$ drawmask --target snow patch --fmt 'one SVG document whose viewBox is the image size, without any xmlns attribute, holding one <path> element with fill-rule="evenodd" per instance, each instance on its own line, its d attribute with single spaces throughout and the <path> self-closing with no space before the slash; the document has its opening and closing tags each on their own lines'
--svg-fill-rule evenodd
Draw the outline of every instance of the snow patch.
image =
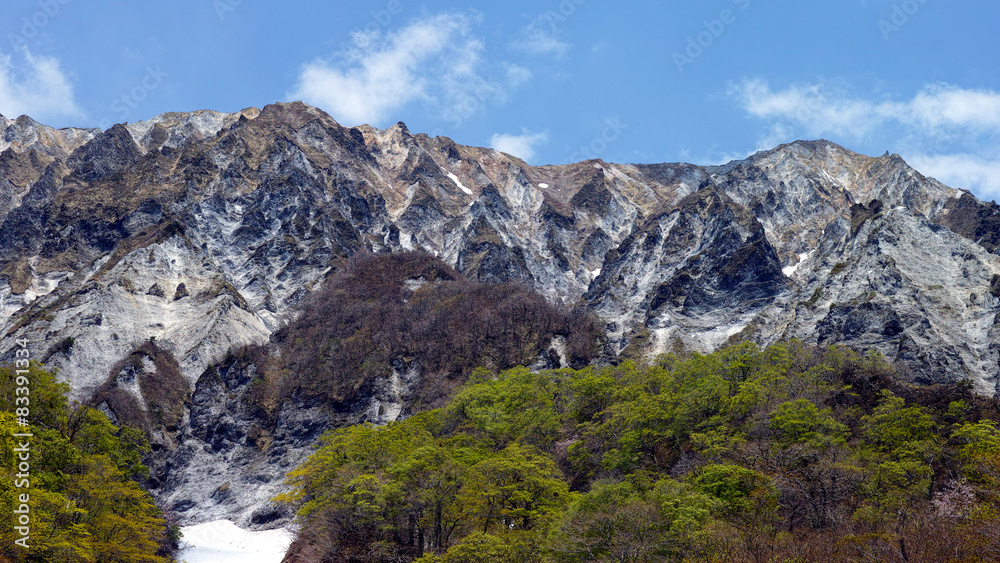
<svg viewBox="0 0 1000 563">
<path fill-rule="evenodd" d="M 538 183 L 538 187 L 544 189 L 545 189 L 549 187 L 549 184 L 545 183 Z"/>
<path fill-rule="evenodd" d="M 785 277 L 791 277 L 797 270 L 807 259 L 811 257 L 815 250 L 805 253 L 800 253 L 798 256 L 799 260 L 793 265 L 782 268 L 782 272 Z"/>
<path fill-rule="evenodd" d="M 463 192 L 469 195 L 473 195 L 472 190 L 463 185 L 459 178 L 454 174 L 448 171 L 447 175 Z"/>
<path fill-rule="evenodd" d="M 410 251 L 414 250 L 414 246 L 412 240 L 412 236 L 410 233 L 400 232 L 400 244 L 405 250 Z"/>
<path fill-rule="evenodd" d="M 183 536 L 179 558 L 186 563 L 280 563 L 293 540 L 293 534 L 285 528 L 257 532 L 241 529 L 228 519 L 215 521 L 181 528 Z"/>
</svg>

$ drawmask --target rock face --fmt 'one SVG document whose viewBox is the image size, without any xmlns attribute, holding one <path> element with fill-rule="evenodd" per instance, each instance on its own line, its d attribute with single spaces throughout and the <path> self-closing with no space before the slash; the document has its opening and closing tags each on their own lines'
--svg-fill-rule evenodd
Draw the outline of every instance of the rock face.
<svg viewBox="0 0 1000 563">
<path fill-rule="evenodd" d="M 0 119 L 0 319 L 0 360 L 10 360 L 15 336 L 33 342 L 35 357 L 70 381 L 76 399 L 85 400 L 107 381 L 117 363 L 150 338 L 173 355 L 192 393 L 169 470 L 161 472 L 161 498 L 190 501 L 198 467 L 261 466 L 283 444 L 277 436 L 262 450 L 251 436 L 251 416 L 225 397 L 243 392 L 248 374 L 222 364 L 230 349 L 264 342 L 294 314 L 295 307 L 351 254 L 422 249 L 443 259 L 471 280 L 526 283 L 555 303 L 584 304 L 605 324 L 611 354 L 651 354 L 681 348 L 709 350 L 736 338 L 765 343 L 794 336 L 821 345 L 838 343 L 877 350 L 907 365 L 914 382 L 969 380 L 980 394 L 995 395 L 1000 384 L 1000 339 L 995 322 L 1000 309 L 1000 209 L 917 173 L 897 156 L 866 157 L 825 141 L 795 142 L 722 166 L 699 167 L 687 164 L 625 165 L 594 160 L 561 166 L 532 166 L 503 153 L 412 133 L 401 123 L 386 129 L 342 127 L 324 113 L 298 102 L 227 114 L 207 111 L 161 115 L 149 121 L 100 130 L 52 129 L 26 118 Z M 217 498 L 189 514 L 188 522 L 238 513 L 243 522 L 269 520 L 247 508 L 276 491 L 281 468 L 258 489 L 220 469 Z M 286 457 L 293 461 L 318 430 L 291 409 Z"/>
</svg>

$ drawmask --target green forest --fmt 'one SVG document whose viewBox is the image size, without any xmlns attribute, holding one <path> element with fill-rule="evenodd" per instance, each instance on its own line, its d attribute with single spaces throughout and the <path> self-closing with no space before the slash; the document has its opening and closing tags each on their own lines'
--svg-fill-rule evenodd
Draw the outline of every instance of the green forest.
<svg viewBox="0 0 1000 563">
<path fill-rule="evenodd" d="M 148 472 L 141 459 L 149 450 L 145 432 L 127 427 L 117 427 L 101 412 L 80 404 L 71 405 L 66 398 L 70 387 L 32 361 L 25 375 L 10 367 L 0 368 L 0 462 L 0 504 L 5 508 L 0 514 L 0 562 L 119 563 L 166 563 L 173 560 L 172 554 L 179 536 L 177 527 L 169 525 L 149 494 L 138 484 Z M 23 536 L 15 531 L 19 516 L 14 513 L 23 493 L 29 496 L 30 533 L 26 542 L 30 549 L 14 543 Z M 18 386 L 29 388 L 30 426 L 18 426 L 15 410 Z M 18 467 L 23 454 L 28 456 L 29 472 L 20 477 Z M 29 452 L 16 451 L 26 440 Z M 32 434 L 31 438 L 15 438 L 13 434 Z"/>
<path fill-rule="evenodd" d="M 327 432 L 309 460 L 289 475 L 292 492 L 280 498 L 297 506 L 301 532 L 285 561 L 317 563 L 340 561 L 436 563 L 642 561 L 767 562 L 841 561 L 983 562 L 1000 560 L 1000 436 L 997 401 L 974 396 L 967 385 L 910 386 L 903 383 L 891 364 L 877 354 L 862 355 L 839 347 L 818 349 L 793 341 L 760 349 L 744 342 L 710 354 L 666 355 L 648 366 L 627 361 L 618 366 L 533 372 L 521 367 L 495 374 L 481 368 L 445 405 L 384 426 L 359 425 Z"/>
</svg>

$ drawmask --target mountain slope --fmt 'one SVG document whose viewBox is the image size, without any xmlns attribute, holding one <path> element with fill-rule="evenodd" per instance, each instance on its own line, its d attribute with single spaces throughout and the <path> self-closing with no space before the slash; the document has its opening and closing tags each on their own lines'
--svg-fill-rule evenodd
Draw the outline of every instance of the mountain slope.
<svg viewBox="0 0 1000 563">
<path fill-rule="evenodd" d="M 969 380 L 980 395 L 995 396 L 1000 384 L 1000 335 L 995 327 L 1000 307 L 1000 209 L 918 173 L 896 155 L 864 156 L 825 141 L 799 141 L 720 166 L 618 164 L 595 160 L 563 165 L 534 166 L 494 150 L 460 145 L 447 138 L 413 134 L 401 123 L 388 128 L 343 127 L 317 108 L 291 102 L 228 114 L 208 111 L 165 114 L 146 122 L 112 126 L 109 130 L 52 129 L 24 117 L 0 120 L 0 322 L 0 360 L 13 360 L 15 338 L 29 339 L 35 357 L 70 381 L 75 399 L 85 400 L 118 374 L 113 368 L 150 340 L 175 358 L 178 372 L 193 393 L 178 431 L 194 440 L 187 446 L 162 439 L 163 446 L 185 452 L 174 469 L 193 473 L 169 485 L 180 500 L 200 465 L 219 458 L 202 446 L 221 434 L 218 452 L 251 436 L 251 415 L 215 395 L 244 393 L 255 368 L 226 364 L 230 350 L 265 343 L 294 317 L 299 305 L 357 254 L 421 250 L 439 257 L 469 281 L 516 282 L 537 291 L 553 304 L 584 307 L 598 319 L 605 338 L 602 361 L 681 349 L 709 350 L 734 339 L 766 344 L 794 336 L 812 344 L 840 344 L 876 349 L 901 364 L 904 376 L 918 383 Z M 301 433 L 283 438 L 288 460 L 303 453 L 325 423 L 314 426 L 288 406 Z M 210 516 L 236 511 L 244 523 L 254 520 L 247 508 L 276 489 L 272 484 L 232 492 L 239 498 Z M 234 417 L 231 433 L 209 434 L 210 420 L 224 412 Z M 355 404 L 360 414 L 386 398 L 373 391 Z"/>
<path fill-rule="evenodd" d="M 0 226 L 0 296 L 5 332 L 43 342 L 72 336 L 73 354 L 52 354 L 46 364 L 61 368 L 81 397 L 94 388 L 116 360 L 149 336 L 170 344 L 190 382 L 231 346 L 261 341 L 287 321 L 290 309 L 343 258 L 357 253 L 422 249 L 439 256 L 470 278 L 489 282 L 516 281 L 532 286 L 554 302 L 586 302 L 605 320 L 618 352 L 640 331 L 650 330 L 650 352 L 679 344 L 708 350 L 754 321 L 754 338 L 764 343 L 793 333 L 818 342 L 866 342 L 909 364 L 918 380 L 971 378 L 982 393 L 995 393 L 998 367 L 991 328 L 982 325 L 998 307 L 991 289 L 998 210 L 910 169 L 898 156 L 865 157 L 824 141 L 791 143 L 724 166 L 610 164 L 599 161 L 537 168 L 494 150 L 460 146 L 446 138 L 411 134 L 402 123 L 384 130 L 342 127 L 322 112 L 299 102 L 231 113 L 170 114 L 104 131 L 53 130 L 24 117 L 5 122 L 0 200 L 7 215 Z M 922 272 L 899 270 L 912 298 L 892 301 L 893 314 L 928 320 L 932 327 L 857 339 L 834 326 L 868 291 L 883 295 L 895 282 L 870 278 L 876 264 L 859 260 L 871 253 L 908 263 L 900 244 L 921 241 L 932 235 L 936 256 L 962 257 Z M 787 316 L 802 301 L 835 313 L 818 333 L 817 312 Z M 872 240 L 867 226 L 895 224 L 895 239 Z M 926 292 L 939 285 L 954 295 L 943 301 Z M 951 358 L 922 365 L 920 357 Z"/>
</svg>

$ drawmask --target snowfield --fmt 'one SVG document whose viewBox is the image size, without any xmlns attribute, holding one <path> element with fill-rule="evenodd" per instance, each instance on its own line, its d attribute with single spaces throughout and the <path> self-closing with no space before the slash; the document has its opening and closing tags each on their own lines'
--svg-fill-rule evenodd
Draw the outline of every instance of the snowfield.
<svg viewBox="0 0 1000 563">
<path fill-rule="evenodd" d="M 181 551 L 178 559 L 187 563 L 280 563 L 293 539 L 293 534 L 287 529 L 281 529 L 262 531 L 250 531 L 242 529 L 229 520 L 219 520 L 202 524 L 182 527 Z"/>
</svg>

